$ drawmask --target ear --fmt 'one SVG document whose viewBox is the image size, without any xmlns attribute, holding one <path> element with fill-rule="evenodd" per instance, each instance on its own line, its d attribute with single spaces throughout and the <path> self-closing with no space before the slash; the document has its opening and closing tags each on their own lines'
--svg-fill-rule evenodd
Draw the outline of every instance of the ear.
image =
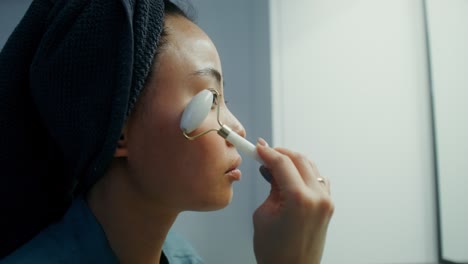
<svg viewBox="0 0 468 264">
<path fill-rule="evenodd" d="M 121 135 L 117 143 L 117 146 L 114 153 L 114 157 L 117 158 L 127 157 L 128 155 L 128 135 L 127 131 L 126 126 L 122 129 Z"/>
</svg>

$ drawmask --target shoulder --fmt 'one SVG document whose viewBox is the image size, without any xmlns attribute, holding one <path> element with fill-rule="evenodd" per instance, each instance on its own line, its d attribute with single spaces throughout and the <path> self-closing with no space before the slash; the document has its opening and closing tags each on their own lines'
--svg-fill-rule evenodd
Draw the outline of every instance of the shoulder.
<svg viewBox="0 0 468 264">
<path fill-rule="evenodd" d="M 204 263 L 202 259 L 188 241 L 179 235 L 172 231 L 170 231 L 167 236 L 163 246 L 163 251 L 168 260 L 169 264 L 200 264 Z"/>
<path fill-rule="evenodd" d="M 64 258 L 66 253 L 64 251 L 65 248 L 63 243 L 59 243 L 59 238 L 55 232 L 51 232 L 48 227 L 38 235 L 30 241 L 15 251 L 11 254 L 0 261 L 0 264 L 10 264 L 49 263 L 65 263 L 67 260 Z"/>
<path fill-rule="evenodd" d="M 117 263 L 116 258 L 109 246 L 103 231 L 97 222 L 86 203 L 83 199 L 77 198 L 73 203 L 63 218 L 58 222 L 50 225 L 30 241 L 5 258 L 0 260 L 0 264 L 11 264 L 47 263 L 54 264 L 65 263 L 69 264 L 80 263 L 100 263 L 104 264 Z"/>
</svg>

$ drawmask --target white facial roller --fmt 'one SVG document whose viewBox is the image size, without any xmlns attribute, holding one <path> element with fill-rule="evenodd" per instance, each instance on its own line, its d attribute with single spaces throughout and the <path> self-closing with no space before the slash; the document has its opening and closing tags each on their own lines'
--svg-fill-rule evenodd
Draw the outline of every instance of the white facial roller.
<svg viewBox="0 0 468 264">
<path fill-rule="evenodd" d="M 223 124 L 220 130 L 218 130 L 218 134 L 225 138 L 226 140 L 232 144 L 240 151 L 246 155 L 254 159 L 263 165 L 264 163 L 262 159 L 258 156 L 255 145 L 254 145 L 250 142 L 244 138 L 242 137 L 227 126 Z"/>
<path fill-rule="evenodd" d="M 246 155 L 256 160 L 263 165 L 264 164 L 260 157 L 258 156 L 255 145 L 250 142 L 238 134 L 226 125 L 222 124 L 219 119 L 219 103 L 218 106 L 218 122 L 221 127 L 219 130 L 211 129 L 194 136 L 188 136 L 188 134 L 192 132 L 201 125 L 207 116 L 213 104 L 214 96 L 219 96 L 215 90 L 211 90 L 205 89 L 194 96 L 190 103 L 186 107 L 182 115 L 180 126 L 184 133 L 184 135 L 187 139 L 192 140 L 211 131 L 215 131 L 233 145 L 240 151 Z"/>
<path fill-rule="evenodd" d="M 211 108 L 213 103 L 213 99 L 214 95 L 210 90 L 205 89 L 194 96 L 190 102 L 185 109 L 182 116 L 181 120 L 180 127 L 184 132 L 188 134 L 198 128 L 207 116 Z"/>
</svg>

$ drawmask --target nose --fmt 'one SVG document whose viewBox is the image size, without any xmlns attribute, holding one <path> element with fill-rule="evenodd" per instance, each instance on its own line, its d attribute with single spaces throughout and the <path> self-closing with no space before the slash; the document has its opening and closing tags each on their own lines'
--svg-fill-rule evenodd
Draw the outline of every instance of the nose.
<svg viewBox="0 0 468 264">
<path fill-rule="evenodd" d="M 241 123 L 236 119 L 238 118 L 234 119 L 236 120 L 236 125 L 232 127 L 233 131 L 234 131 L 238 134 L 244 138 L 246 137 L 246 133 L 245 129 Z"/>
<path fill-rule="evenodd" d="M 231 129 L 242 137 L 244 138 L 246 137 L 246 133 L 245 129 L 238 119 L 228 110 L 227 111 L 227 116 L 225 124 L 231 128 Z M 226 141 L 229 146 L 233 145 L 227 141 Z"/>
</svg>

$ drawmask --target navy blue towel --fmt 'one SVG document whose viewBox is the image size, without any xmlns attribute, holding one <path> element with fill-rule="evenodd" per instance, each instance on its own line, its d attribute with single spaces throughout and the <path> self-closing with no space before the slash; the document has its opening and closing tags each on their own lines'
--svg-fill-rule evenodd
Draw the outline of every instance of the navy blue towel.
<svg viewBox="0 0 468 264">
<path fill-rule="evenodd" d="M 101 177 L 110 161 L 125 121 L 148 76 L 163 27 L 164 5 L 163 0 L 34 0 L 23 18 L 10 37 L 0 54 L 0 259 L 29 240 L 47 225 L 63 216 L 74 196 L 85 191 Z"/>
</svg>

